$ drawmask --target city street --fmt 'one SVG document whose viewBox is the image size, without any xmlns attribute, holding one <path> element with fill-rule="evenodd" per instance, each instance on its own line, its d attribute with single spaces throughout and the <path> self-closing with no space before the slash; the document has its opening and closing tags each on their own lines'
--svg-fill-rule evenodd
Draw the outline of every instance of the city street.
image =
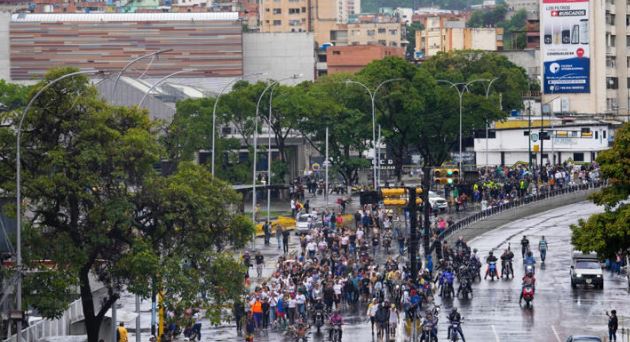
<svg viewBox="0 0 630 342">
<path fill-rule="evenodd" d="M 480 256 L 485 257 L 489 250 L 502 250 L 510 243 L 516 255 L 514 266 L 517 277 L 513 280 L 483 280 L 474 285 L 474 297 L 471 301 L 458 299 L 442 302 L 438 296 L 436 302 L 443 305 L 440 317 L 439 338 L 445 340 L 447 327 L 446 314 L 453 305 L 459 308 L 461 314 L 465 317 L 463 328 L 467 341 L 565 341 L 568 335 L 577 334 L 605 335 L 607 318 L 604 311 L 616 309 L 620 318 L 620 328 L 626 327 L 630 309 L 625 279 L 606 272 L 604 290 L 579 288 L 573 291 L 570 286 L 569 270 L 571 251 L 569 225 L 602 210 L 589 202 L 582 202 L 577 204 L 560 208 L 515 221 L 470 241 L 471 247 L 479 249 Z M 545 267 L 538 265 L 536 273 L 537 287 L 533 308 L 520 307 L 518 302 L 522 272 L 520 253 L 520 240 L 523 234 L 527 234 L 532 246 L 536 245 L 541 235 L 545 235 L 550 244 Z M 347 324 L 344 328 L 344 341 L 348 337 L 371 340 L 370 326 L 365 314 L 365 307 L 343 310 L 344 319 Z M 209 341 L 236 341 L 236 332 L 233 325 L 216 328 L 210 328 L 204 323 L 204 337 Z M 257 337 L 256 341 L 282 341 L 284 336 L 271 331 L 268 335 Z M 275 244 L 273 240 L 267 256 L 272 257 Z M 399 334 L 397 341 L 410 339 Z M 325 340 L 324 336 L 312 336 L 316 340 Z M 298 239 L 292 239 L 293 245 Z"/>
</svg>

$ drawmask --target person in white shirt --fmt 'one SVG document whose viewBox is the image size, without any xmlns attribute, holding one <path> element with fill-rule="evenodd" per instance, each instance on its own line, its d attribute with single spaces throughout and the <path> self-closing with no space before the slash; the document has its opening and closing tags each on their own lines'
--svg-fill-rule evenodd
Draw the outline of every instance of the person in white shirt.
<svg viewBox="0 0 630 342">
<path fill-rule="evenodd" d="M 305 305 L 306 301 L 306 297 L 303 293 L 299 292 L 298 293 L 295 298 L 297 306 L 298 313 L 304 318 L 306 317 Z"/>
<path fill-rule="evenodd" d="M 341 281 L 337 280 L 335 284 L 333 285 L 333 289 L 335 296 L 335 300 L 334 298 L 335 304 L 336 311 L 337 310 L 339 310 L 341 299 L 342 286 Z"/>
<path fill-rule="evenodd" d="M 295 319 L 297 304 L 296 297 L 292 295 L 288 301 L 288 316 L 290 324 L 293 325 L 295 321 Z"/>
<path fill-rule="evenodd" d="M 308 254 L 311 259 L 315 258 L 315 256 L 317 249 L 317 244 L 313 241 L 309 241 L 306 247 Z"/>
</svg>

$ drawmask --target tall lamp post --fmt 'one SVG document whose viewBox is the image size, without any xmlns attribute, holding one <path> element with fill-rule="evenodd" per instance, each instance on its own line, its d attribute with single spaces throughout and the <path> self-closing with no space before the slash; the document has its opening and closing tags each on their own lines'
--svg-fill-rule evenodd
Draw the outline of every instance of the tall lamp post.
<svg viewBox="0 0 630 342">
<path fill-rule="evenodd" d="M 258 123 L 260 103 L 265 93 L 270 89 L 282 81 L 292 79 L 297 79 L 303 76 L 300 74 L 294 74 L 294 75 L 275 81 L 271 81 L 263 91 L 260 95 L 257 101 L 256 108 L 256 112 L 254 120 L 255 125 L 254 129 L 253 138 L 253 155 L 252 178 L 252 222 L 256 225 L 256 189 L 257 155 Z M 255 232 L 252 241 L 252 245 L 255 249 Z M 269 174 L 267 178 L 270 178 Z"/>
<path fill-rule="evenodd" d="M 375 161 L 373 165 L 373 186 L 376 190 L 380 184 L 380 180 L 377 177 L 377 169 L 380 168 L 380 162 L 376 153 L 377 146 L 376 133 L 375 103 L 375 97 L 381 87 L 386 84 L 392 82 L 405 80 L 402 78 L 393 78 L 384 81 L 379 84 L 372 90 L 366 85 L 358 81 L 352 80 L 346 80 L 346 84 L 356 84 L 362 86 L 368 93 L 370 97 L 371 101 L 372 128 L 372 139 L 374 151 L 374 157 Z"/>
<path fill-rule="evenodd" d="M 245 78 L 251 76 L 257 76 L 265 74 L 263 73 L 249 73 L 251 74 L 246 74 L 232 80 L 225 85 L 221 90 L 214 101 L 212 117 L 212 123 L 211 154 L 212 158 L 211 163 L 211 172 L 214 177 L 215 174 L 215 146 L 216 124 L 216 112 L 219 101 L 220 98 L 227 89 L 237 81 Z"/>
<path fill-rule="evenodd" d="M 446 80 L 437 80 L 438 83 L 443 83 L 450 84 L 451 88 L 455 88 L 457 90 L 459 98 L 459 156 L 458 160 L 459 174 L 459 178 L 461 178 L 462 172 L 462 158 L 463 160 L 462 151 L 462 119 L 463 97 L 464 93 L 468 91 L 468 86 L 476 82 L 489 81 L 488 79 L 476 79 L 468 82 L 464 82 L 456 83 Z"/>
<path fill-rule="evenodd" d="M 125 71 L 132 65 L 139 61 L 149 57 L 153 58 L 157 56 L 160 54 L 172 51 L 174 49 L 162 49 L 152 53 L 146 54 L 138 57 L 131 60 L 121 69 L 117 75 L 112 88 L 112 98 L 114 97 L 116 90 L 117 85 L 120 78 Z M 146 69 L 145 72 L 146 74 Z"/>
<path fill-rule="evenodd" d="M 486 117 L 485 138 L 485 165 L 487 169 L 489 165 L 489 160 L 488 162 L 489 156 L 488 138 L 489 132 L 489 122 Z M 496 77 L 492 79 L 491 79 L 487 85 L 485 89 L 485 93 L 486 101 L 489 97 L 489 95 L 490 89 L 492 85 L 498 78 Z M 461 173 L 461 168 L 460 171 Z"/>
<path fill-rule="evenodd" d="M 152 90 L 153 90 L 168 79 L 172 77 L 183 73 L 196 71 L 194 70 L 179 70 L 181 71 L 177 71 L 165 76 L 159 80 L 148 89 L 143 96 L 138 104 L 138 107 L 141 107 L 143 103 Z"/>
<path fill-rule="evenodd" d="M 16 134 L 16 222 L 16 268 L 19 274 L 18 276 L 16 290 L 16 310 L 22 312 L 22 266 L 21 243 L 22 212 L 21 205 L 22 201 L 21 188 L 21 136 L 23 123 L 26 116 L 36 99 L 45 91 L 53 85 L 65 79 L 81 75 L 90 75 L 103 74 L 103 71 L 79 71 L 66 74 L 51 81 L 45 85 L 33 96 L 24 109 L 20 117 Z M 22 340 L 21 332 L 22 328 L 22 319 L 16 321 L 16 331 L 17 329 L 16 341 L 19 342 Z"/>
</svg>

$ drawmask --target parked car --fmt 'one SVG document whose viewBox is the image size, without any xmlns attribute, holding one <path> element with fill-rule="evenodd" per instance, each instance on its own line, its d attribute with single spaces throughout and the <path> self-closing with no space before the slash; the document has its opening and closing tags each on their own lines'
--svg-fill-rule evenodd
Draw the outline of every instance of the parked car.
<svg viewBox="0 0 630 342">
<path fill-rule="evenodd" d="M 442 197 L 438 196 L 437 193 L 433 192 L 434 191 L 429 191 L 429 202 L 433 211 L 446 211 L 448 208 L 448 204 L 446 200 Z"/>
<path fill-rule="evenodd" d="M 598 288 L 603 289 L 604 284 L 602 268 L 596 253 L 583 253 L 577 251 L 573 253 L 571 267 L 570 265 L 571 287 L 575 289 L 579 285 L 586 285 L 584 286 L 592 285 Z"/>
<path fill-rule="evenodd" d="M 316 222 L 318 218 L 316 215 L 312 214 L 299 214 L 296 219 L 296 225 L 295 234 L 298 235 L 308 234 L 309 230 L 314 227 Z"/>
<path fill-rule="evenodd" d="M 602 342 L 602 338 L 595 336 L 587 336 L 578 335 L 574 336 L 569 336 L 566 340 L 566 342 Z"/>
</svg>

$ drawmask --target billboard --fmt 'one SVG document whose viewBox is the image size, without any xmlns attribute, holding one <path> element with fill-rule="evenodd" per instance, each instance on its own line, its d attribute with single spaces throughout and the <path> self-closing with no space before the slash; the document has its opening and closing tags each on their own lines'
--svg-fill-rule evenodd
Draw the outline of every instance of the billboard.
<svg viewBox="0 0 630 342">
<path fill-rule="evenodd" d="M 542 24 L 541 26 L 543 71 L 543 90 L 545 94 L 576 93 L 590 93 L 590 81 L 589 77 L 590 69 L 589 26 L 589 0 L 543 0 L 541 11 Z"/>
</svg>

